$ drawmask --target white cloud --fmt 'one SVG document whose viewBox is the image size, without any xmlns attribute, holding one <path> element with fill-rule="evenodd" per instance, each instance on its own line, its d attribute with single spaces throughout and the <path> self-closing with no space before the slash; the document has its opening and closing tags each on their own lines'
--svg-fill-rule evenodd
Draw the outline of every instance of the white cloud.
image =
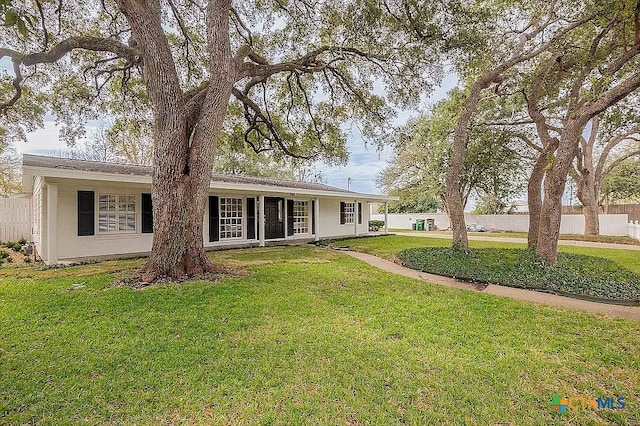
<svg viewBox="0 0 640 426">
<path fill-rule="evenodd" d="M 49 152 L 68 149 L 66 143 L 59 138 L 59 130 L 53 120 L 45 120 L 43 128 L 27 134 L 27 143 L 18 143 L 15 147 L 17 153 L 45 154 Z M 100 127 L 99 122 L 89 122 L 86 127 L 86 137 L 77 142 L 81 143 L 92 136 Z"/>
</svg>

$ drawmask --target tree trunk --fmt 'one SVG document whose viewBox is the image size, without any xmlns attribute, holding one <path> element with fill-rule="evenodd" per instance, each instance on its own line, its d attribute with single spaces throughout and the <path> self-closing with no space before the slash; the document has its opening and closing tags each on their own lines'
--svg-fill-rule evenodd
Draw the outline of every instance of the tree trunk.
<svg viewBox="0 0 640 426">
<path fill-rule="evenodd" d="M 576 194 L 583 207 L 583 213 L 585 221 L 584 235 L 599 235 L 599 208 L 593 172 L 583 170 L 581 176 Z"/>
<path fill-rule="evenodd" d="M 536 255 L 553 265 L 557 263 L 557 246 L 559 235 L 561 218 L 562 200 L 569 169 L 575 157 L 580 133 L 575 127 L 580 129 L 583 127 L 568 124 L 562 134 L 558 147 L 557 154 L 547 174 L 544 184 L 544 199 L 541 206 L 538 235 L 536 249 Z"/>
<path fill-rule="evenodd" d="M 537 159 L 528 182 L 527 190 L 528 194 L 529 221 L 528 240 L 528 247 L 534 250 L 537 246 L 539 229 L 540 227 L 540 217 L 543 199 L 542 195 L 543 187 L 543 183 L 546 171 L 549 166 L 553 161 L 553 155 L 558 146 L 558 140 L 553 138 L 544 146 Z"/>
<path fill-rule="evenodd" d="M 465 221 L 463 197 L 460 185 L 460 176 L 464 166 L 464 159 L 466 152 L 468 132 L 469 125 L 474 112 L 479 102 L 481 92 L 491 81 L 491 79 L 481 79 L 474 84 L 459 116 L 454 133 L 452 152 L 450 163 L 445 178 L 447 207 L 453 235 L 452 244 L 452 248 L 462 251 L 469 251 L 469 246 Z"/>
<path fill-rule="evenodd" d="M 229 44 L 229 14 L 230 2 L 226 0 L 212 0 L 207 7 L 207 41 L 210 58 L 210 83 L 202 88 L 204 95 L 197 99 L 197 105 L 189 104 L 180 86 L 169 44 L 161 24 L 161 5 L 156 1 L 121 0 L 119 4 L 131 26 L 133 36 L 143 55 L 143 75 L 153 110 L 154 118 L 154 149 L 152 193 L 154 225 L 153 243 L 150 258 L 141 270 L 141 278 L 148 283 L 162 277 L 179 278 L 214 271 L 214 267 L 206 255 L 203 245 L 203 221 L 212 170 L 213 156 L 217 138 L 221 130 L 236 72 Z"/>
<path fill-rule="evenodd" d="M 528 183 L 527 191 L 528 195 L 529 225 L 527 240 L 528 247 L 534 249 L 537 245 L 540 220 L 540 215 L 542 204 L 542 185 L 544 178 L 544 169 L 542 166 L 541 157 L 536 161 L 530 177 Z"/>
<path fill-rule="evenodd" d="M 199 212 L 198 205 L 194 200 L 203 196 L 195 193 L 195 180 L 203 178 L 191 175 L 187 176 L 183 175 L 175 179 L 167 179 L 167 174 L 171 173 L 166 166 L 167 161 L 159 161 L 156 156 L 156 164 L 153 182 L 152 191 L 154 222 L 154 230 L 152 251 L 149 259 L 142 269 L 141 276 L 144 281 L 151 282 L 157 278 L 164 276 L 175 278 L 213 271 L 213 266 L 207 257 L 203 247 L 202 224 L 205 211 Z M 171 151 L 165 151 L 164 155 L 172 155 Z"/>
<path fill-rule="evenodd" d="M 599 235 L 599 213 L 598 198 L 599 187 L 596 181 L 596 173 L 594 173 L 593 148 L 599 125 L 599 121 L 594 119 L 589 142 L 582 138 L 582 149 L 579 153 L 578 162 L 578 178 L 576 195 L 583 207 L 583 213 L 585 221 L 584 235 Z"/>
</svg>

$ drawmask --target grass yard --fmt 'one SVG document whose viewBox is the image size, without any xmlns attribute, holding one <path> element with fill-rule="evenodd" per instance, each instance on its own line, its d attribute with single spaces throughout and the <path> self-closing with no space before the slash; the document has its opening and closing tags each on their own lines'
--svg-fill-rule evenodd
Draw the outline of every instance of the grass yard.
<svg viewBox="0 0 640 426">
<path fill-rule="evenodd" d="M 577 234 L 560 234 L 559 239 L 561 240 L 582 241 L 606 243 L 633 245 L 640 245 L 640 241 L 636 239 L 626 236 L 589 235 Z M 526 239 L 528 235 L 527 232 L 497 231 L 499 232 L 468 232 L 468 236 L 476 236 L 490 238 L 522 238 Z M 453 232 L 447 231 L 426 231 L 429 234 L 443 238 L 451 238 Z M 389 229 L 389 232 L 424 234 L 425 231 L 415 231 L 395 228 L 397 229 Z"/>
<path fill-rule="evenodd" d="M 115 277 L 141 264 L 142 260 L 119 261 L 40 271 L 27 268 L 0 268 L 0 424 L 149 424 L 172 423 L 207 424 L 239 423 L 280 424 L 532 424 L 635 424 L 640 421 L 640 323 L 548 307 L 448 288 L 383 272 L 336 252 L 306 246 L 217 252 L 210 255 L 217 262 L 246 269 L 246 274 L 217 281 L 165 285 L 139 290 L 112 286 Z M 548 404 L 554 393 L 566 397 L 625 397 L 625 410 L 567 410 L 559 415 Z M 439 240 L 385 237 L 357 242 L 388 253 L 404 245 L 433 243 Z"/>
<path fill-rule="evenodd" d="M 433 238 L 402 236 L 389 235 L 369 238 L 347 239 L 333 241 L 333 245 L 349 247 L 354 250 L 379 256 L 392 261 L 396 260 L 399 252 L 409 249 L 427 247 L 442 248 L 451 247 L 451 238 Z M 558 245 L 559 252 L 579 254 L 599 257 L 617 262 L 621 267 L 640 274 L 640 250 L 612 249 Z M 469 240 L 470 248 L 526 248 L 526 243 L 511 243 L 495 241 L 485 241 Z"/>
</svg>

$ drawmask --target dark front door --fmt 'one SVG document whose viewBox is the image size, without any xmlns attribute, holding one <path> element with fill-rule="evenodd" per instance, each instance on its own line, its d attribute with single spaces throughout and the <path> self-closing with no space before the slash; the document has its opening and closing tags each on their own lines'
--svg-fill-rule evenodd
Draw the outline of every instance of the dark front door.
<svg viewBox="0 0 640 426">
<path fill-rule="evenodd" d="M 264 202 L 265 204 L 264 208 L 265 218 L 265 240 L 280 238 L 284 238 L 284 222 L 283 217 L 284 203 L 284 199 L 281 198 L 265 197 Z"/>
</svg>

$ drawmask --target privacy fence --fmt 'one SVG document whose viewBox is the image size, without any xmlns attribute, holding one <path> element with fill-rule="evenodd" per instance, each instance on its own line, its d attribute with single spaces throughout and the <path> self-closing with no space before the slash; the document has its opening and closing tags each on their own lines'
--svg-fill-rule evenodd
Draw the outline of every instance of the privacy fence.
<svg viewBox="0 0 640 426">
<path fill-rule="evenodd" d="M 634 238 L 640 240 L 640 222 L 636 220 L 636 221 L 628 223 L 628 236 L 632 238 Z"/>
<path fill-rule="evenodd" d="M 465 214 L 466 224 L 477 224 L 489 229 L 518 232 L 528 232 L 529 216 L 521 214 L 513 215 L 477 215 Z M 450 225 L 449 220 L 446 214 L 388 214 L 388 227 L 398 229 L 412 229 L 412 224 L 415 224 L 417 219 L 433 219 L 436 230 L 446 230 Z M 599 215 L 600 235 L 625 236 L 630 234 L 627 214 Z M 584 230 L 584 216 L 571 214 L 562 216 L 560 232 L 564 234 L 582 234 Z M 384 220 L 384 215 L 372 215 L 371 220 Z"/>
<path fill-rule="evenodd" d="M 29 241 L 31 238 L 31 198 L 0 198 L 0 241 L 4 242 L 9 241 L 16 241 L 23 237 Z"/>
<path fill-rule="evenodd" d="M 640 221 L 640 204 L 636 203 L 637 204 L 621 204 L 609 205 L 605 212 L 604 206 L 600 206 L 600 212 L 604 214 L 627 214 L 630 222 Z M 571 206 L 566 205 L 562 207 L 562 214 L 582 214 L 582 206 L 577 205 Z"/>
</svg>

